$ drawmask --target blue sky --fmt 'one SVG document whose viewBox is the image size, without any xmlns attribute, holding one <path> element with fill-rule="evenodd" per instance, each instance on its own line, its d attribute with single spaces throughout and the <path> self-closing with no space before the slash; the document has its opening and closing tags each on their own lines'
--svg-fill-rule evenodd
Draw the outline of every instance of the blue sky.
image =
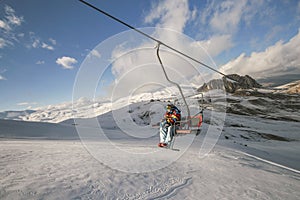
<svg viewBox="0 0 300 200">
<path fill-rule="evenodd" d="M 89 0 L 89 2 L 136 27 L 148 27 L 146 26 L 169 28 L 181 32 L 194 39 L 212 56 L 218 68 L 225 73 L 231 73 L 235 72 L 243 74 L 271 76 L 283 75 L 287 73 L 300 73 L 300 49 L 300 37 L 299 33 L 300 23 L 300 2 L 295 0 L 282 0 L 274 1 L 260 0 L 212 1 L 196 0 L 184 1 L 177 0 L 147 1 L 135 0 L 121 1 Z M 24 1 L 10 0 L 1 0 L 0 6 L 0 110 L 20 110 L 71 101 L 74 81 L 81 64 L 87 55 L 101 42 L 112 36 L 128 29 L 124 26 L 89 8 L 76 0 L 58 0 L 46 1 L 28 0 Z"/>
</svg>

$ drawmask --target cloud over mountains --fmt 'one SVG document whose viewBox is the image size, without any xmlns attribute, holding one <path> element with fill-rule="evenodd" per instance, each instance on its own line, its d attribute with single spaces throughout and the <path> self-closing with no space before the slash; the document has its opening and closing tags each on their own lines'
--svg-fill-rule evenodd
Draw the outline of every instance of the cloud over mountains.
<svg viewBox="0 0 300 200">
<path fill-rule="evenodd" d="M 252 52 L 250 56 L 248 56 L 244 53 L 229 62 L 221 67 L 221 71 L 225 73 L 238 73 L 244 75 L 248 74 L 260 78 L 282 74 L 287 74 L 300 73 L 300 57 L 299 59 L 300 51 L 300 28 L 298 33 L 292 38 L 287 42 L 279 41 L 275 44 L 267 48 L 263 51 L 259 52 Z"/>
</svg>

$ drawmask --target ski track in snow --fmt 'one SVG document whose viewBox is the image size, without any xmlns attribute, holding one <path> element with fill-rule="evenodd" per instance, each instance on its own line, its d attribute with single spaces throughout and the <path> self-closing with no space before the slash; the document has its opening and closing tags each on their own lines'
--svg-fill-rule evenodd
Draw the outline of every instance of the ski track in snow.
<svg viewBox="0 0 300 200">
<path fill-rule="evenodd" d="M 191 183 L 191 178 L 172 178 L 158 185 L 151 186 L 145 191 L 141 193 L 137 193 L 133 195 L 128 194 L 124 195 L 127 197 L 121 199 L 128 200 L 135 200 L 148 199 L 150 200 L 166 198 L 170 197 L 176 194 L 177 191 L 181 188 L 186 186 Z"/>
<path fill-rule="evenodd" d="M 241 153 L 245 155 L 253 158 L 258 160 L 269 164 L 272 165 L 288 170 L 296 173 L 300 174 L 300 171 L 286 166 L 280 164 L 264 159 L 257 156 L 252 155 L 247 153 L 241 152 Z"/>
</svg>

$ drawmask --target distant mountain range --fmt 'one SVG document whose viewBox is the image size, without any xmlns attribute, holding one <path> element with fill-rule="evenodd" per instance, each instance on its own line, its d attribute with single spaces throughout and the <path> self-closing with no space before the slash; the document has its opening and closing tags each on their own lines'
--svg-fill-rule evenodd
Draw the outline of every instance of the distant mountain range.
<svg viewBox="0 0 300 200">
<path fill-rule="evenodd" d="M 23 111 L 8 111 L 0 112 L 0 119 L 4 119 L 17 120 L 21 120 L 21 118 L 31 114 L 37 111 L 33 110 L 25 110 Z"/>
<path fill-rule="evenodd" d="M 232 74 L 220 79 L 215 79 L 203 84 L 203 85 L 196 90 L 204 93 L 204 100 L 206 108 L 218 109 L 218 104 L 213 102 L 220 101 L 224 101 L 215 97 L 210 94 L 211 90 L 221 89 L 227 92 L 225 101 L 227 107 L 225 112 L 243 115 L 258 116 L 266 118 L 279 119 L 291 121 L 300 121 L 300 117 L 298 113 L 300 108 L 300 97 L 299 93 L 300 87 L 300 80 L 277 87 L 264 87 L 257 81 L 248 75 L 242 76 L 236 74 Z M 11 111 L 0 112 L 0 119 L 11 120 L 26 121 L 45 122 L 58 123 L 75 117 L 78 118 L 89 118 L 99 116 L 108 112 L 114 109 L 123 107 L 133 103 L 152 100 L 165 100 L 172 101 L 179 97 L 173 96 L 170 97 L 170 93 L 167 91 L 159 91 L 153 92 L 139 94 L 131 98 L 131 102 L 126 98 L 115 103 L 101 100 L 97 101 L 89 100 L 84 98 L 72 103 L 72 102 L 49 106 L 35 110 Z M 188 94 L 188 89 L 183 87 L 184 93 Z M 171 89 L 175 91 L 178 89 L 176 88 Z"/>
<path fill-rule="evenodd" d="M 218 101 L 226 104 L 226 112 L 240 115 L 255 116 L 272 119 L 291 121 L 300 121 L 299 111 L 300 107 L 300 80 L 277 87 L 264 87 L 254 79 L 248 75 L 242 76 L 236 74 L 232 74 L 220 79 L 215 79 L 203 84 L 197 91 L 206 94 L 205 103 L 213 109 L 223 111 L 223 110 L 219 108 Z M 222 90 L 227 92 L 226 99 L 219 98 L 211 94 L 209 92 L 217 89 Z"/>
<path fill-rule="evenodd" d="M 208 82 L 209 83 L 205 83 L 196 91 L 201 92 L 207 92 L 211 90 L 221 89 L 229 93 L 240 94 L 242 90 L 248 89 L 252 90 L 259 89 L 268 89 L 270 93 L 271 92 L 279 93 L 294 94 L 300 94 L 300 80 L 289 83 L 281 86 L 275 87 L 264 87 L 253 78 L 248 75 L 242 76 L 241 76 L 237 74 L 230 74 L 225 77 L 225 76 L 221 79 L 214 79 Z"/>
<path fill-rule="evenodd" d="M 299 80 L 300 75 L 300 71 L 299 73 L 291 74 L 280 75 L 264 78 L 260 78 L 255 80 L 264 86 L 272 87 L 276 87 L 291 83 Z"/>
</svg>

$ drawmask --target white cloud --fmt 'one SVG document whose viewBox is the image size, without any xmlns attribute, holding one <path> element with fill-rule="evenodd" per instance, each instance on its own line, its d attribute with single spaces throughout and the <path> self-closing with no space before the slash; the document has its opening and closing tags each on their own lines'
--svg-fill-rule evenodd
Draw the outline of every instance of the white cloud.
<svg viewBox="0 0 300 200">
<path fill-rule="evenodd" d="M 25 109 L 32 109 L 34 105 L 35 107 L 37 107 L 35 106 L 39 104 L 36 102 L 19 102 L 21 103 L 17 103 L 17 106 L 25 107 Z"/>
<path fill-rule="evenodd" d="M 96 50 L 94 49 L 90 52 L 91 56 L 93 56 L 99 58 L 101 58 L 101 54 Z"/>
<path fill-rule="evenodd" d="M 215 35 L 226 34 L 224 35 L 230 34 L 232 35 L 237 33 L 239 29 L 241 24 L 246 24 L 244 25 L 250 26 L 254 19 L 256 24 L 260 19 L 268 19 L 270 22 L 270 18 L 266 17 L 266 9 L 265 4 L 268 4 L 263 0 L 226 0 L 222 1 L 209 1 L 206 7 L 200 12 L 199 21 L 201 25 L 201 28 L 205 28 L 205 31 L 211 34 Z"/>
<path fill-rule="evenodd" d="M 1 74 L 4 73 L 8 70 L 5 69 L 3 70 L 1 70 L 0 73 L 0 81 L 3 80 L 8 80 Z"/>
<path fill-rule="evenodd" d="M 40 60 L 35 63 L 38 65 L 40 65 L 45 64 L 45 61 L 41 60 Z"/>
<path fill-rule="evenodd" d="M 54 50 L 54 47 L 43 42 L 41 46 L 43 48 L 49 50 Z"/>
<path fill-rule="evenodd" d="M 57 59 L 56 62 L 59 66 L 60 65 L 65 69 L 72 69 L 75 67 L 72 65 L 77 63 L 77 60 L 74 58 L 69 57 L 65 56 L 62 57 Z"/>
<path fill-rule="evenodd" d="M 198 12 L 197 8 L 195 7 L 194 7 L 190 14 L 190 16 L 191 20 L 195 20 L 197 16 Z"/>
<path fill-rule="evenodd" d="M 26 33 L 19 33 L 18 36 L 20 38 L 24 38 L 25 34 Z"/>
<path fill-rule="evenodd" d="M 49 41 L 54 45 L 58 44 L 57 43 L 55 39 L 51 38 L 49 38 Z"/>
<path fill-rule="evenodd" d="M 4 15 L 2 19 L 0 19 L 0 30 L 2 33 L 2 37 L 5 37 L 7 41 L 8 40 L 15 40 L 14 28 L 19 26 L 24 22 L 24 18 L 22 16 L 20 17 L 16 16 L 15 13 L 14 9 L 9 6 L 5 5 L 4 10 Z"/>
<path fill-rule="evenodd" d="M 1 75 L 0 76 L 0 80 L 8 80 L 6 78 Z"/>
<path fill-rule="evenodd" d="M 31 42 L 32 44 L 27 48 L 41 48 L 53 51 L 55 49 L 54 46 L 48 44 L 42 41 L 42 39 L 37 36 L 36 35 L 34 32 L 30 32 L 29 34 L 30 36 Z M 51 44 L 55 45 L 56 43 L 56 41 L 55 40 L 50 38 L 49 40 Z"/>
<path fill-rule="evenodd" d="M 3 47 L 7 46 L 6 41 L 2 38 L 0 38 L 0 49 L 5 48 Z"/>
<path fill-rule="evenodd" d="M 279 33 L 285 31 L 285 27 L 278 25 L 276 25 L 272 27 L 266 35 L 265 38 L 266 41 L 270 41 Z"/>
<path fill-rule="evenodd" d="M 7 5 L 5 7 L 5 16 L 6 20 L 5 20 L 8 25 L 11 25 L 20 26 L 24 20 L 23 16 L 19 17 L 15 15 L 15 10 L 11 7 Z"/>
<path fill-rule="evenodd" d="M 21 26 L 24 21 L 25 21 L 23 16 L 17 16 L 15 10 L 11 7 L 7 5 L 5 5 L 4 10 L 4 15 L 2 19 L 0 19 L 0 33 L 2 38 L 0 38 L 0 48 L 3 48 L 9 45 L 13 46 L 15 42 L 19 42 L 20 39 L 24 40 L 26 34 L 24 33 L 17 33 L 15 28 Z M 34 32 L 29 32 L 29 42 L 24 42 L 26 47 L 30 49 L 31 48 L 41 48 L 49 50 L 54 50 L 54 46 L 52 45 L 56 45 L 56 40 L 52 38 L 47 39 L 49 40 L 48 42 L 44 42 L 40 37 L 36 36 Z"/>
<path fill-rule="evenodd" d="M 213 57 L 218 55 L 222 52 L 234 46 L 232 40 L 232 36 L 230 35 L 215 35 L 210 38 L 211 39 L 200 41 L 195 42 L 202 47 L 207 51 L 209 55 Z"/>
<path fill-rule="evenodd" d="M 265 51 L 259 52 L 252 52 L 250 56 L 248 56 L 244 53 L 229 62 L 221 67 L 221 71 L 227 74 L 234 73 L 242 74 L 243 75 L 248 74 L 258 78 L 263 77 L 270 77 L 273 75 L 285 73 L 300 73 L 300 28 L 297 34 L 286 43 L 279 41 L 275 44 L 265 49 Z"/>
<path fill-rule="evenodd" d="M 182 33 L 187 21 L 192 14 L 194 13 L 189 11 L 188 2 L 187 0 L 165 0 L 163 1 L 159 1 L 158 4 L 153 4 L 150 12 L 146 17 L 144 21 L 149 24 L 154 22 L 158 20 L 157 24 L 156 22 L 156 27 L 169 28 L 178 31 Z"/>
<path fill-rule="evenodd" d="M 256 14 L 260 12 L 259 9 L 263 8 L 264 0 L 240 0 L 238 1 L 227 0 L 223 1 L 210 1 L 205 9 L 201 13 L 200 20 L 203 26 L 208 24 L 213 34 L 234 34 L 239 30 L 239 25 L 243 22 L 248 25 L 249 25 Z"/>
<path fill-rule="evenodd" d="M 39 39 L 35 39 L 32 44 L 33 49 L 34 48 L 38 48 L 40 44 L 40 40 Z"/>
<path fill-rule="evenodd" d="M 20 26 L 23 21 L 23 20 L 22 16 L 21 18 L 14 15 L 10 16 L 7 16 L 7 18 L 10 24 L 11 24 L 15 25 Z"/>
<path fill-rule="evenodd" d="M 210 22 L 211 27 L 217 31 L 221 32 L 222 33 L 226 33 L 235 32 L 238 25 L 241 19 L 241 16 L 243 12 L 243 8 L 244 8 L 246 4 L 246 0 L 235 1 L 237 2 L 229 1 L 225 1 L 220 4 L 219 10 L 216 11 L 213 16 Z"/>
<path fill-rule="evenodd" d="M 21 102 L 16 104 L 19 106 L 26 106 L 33 105 L 37 105 L 37 103 L 35 102 Z"/>
<path fill-rule="evenodd" d="M 0 20 L 0 28 L 4 29 L 6 31 L 10 31 L 11 29 L 11 28 L 8 23 L 2 20 Z"/>
</svg>

